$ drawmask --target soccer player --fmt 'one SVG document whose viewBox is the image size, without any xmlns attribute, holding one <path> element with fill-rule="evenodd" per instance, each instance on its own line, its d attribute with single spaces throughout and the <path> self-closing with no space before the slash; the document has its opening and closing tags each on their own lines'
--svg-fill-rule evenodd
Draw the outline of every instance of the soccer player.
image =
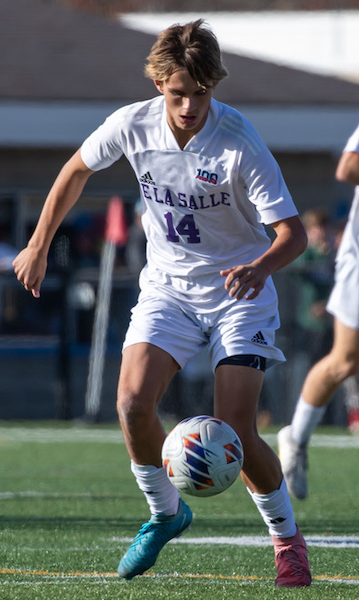
<svg viewBox="0 0 359 600">
<path fill-rule="evenodd" d="M 359 125 L 347 142 L 337 167 L 336 179 L 356 185 L 352 206 L 346 226 L 337 252 L 335 272 L 335 282 L 327 304 L 327 311 L 334 316 L 334 338 L 332 347 L 329 353 L 312 367 L 304 382 L 300 397 L 295 409 L 291 424 L 281 429 L 278 435 L 278 448 L 283 470 L 290 493 L 298 499 L 305 499 L 308 493 L 307 476 L 307 448 L 311 435 L 321 420 L 326 407 L 340 384 L 359 371 L 359 364 L 359 189 Z"/>
<path fill-rule="evenodd" d="M 156 411 L 161 397 L 177 371 L 207 344 L 215 379 L 215 415 L 232 426 L 240 437 L 244 450 L 243 480 L 273 538 L 277 570 L 276 585 L 284 587 L 309 586 L 311 581 L 305 542 L 297 526 L 278 457 L 258 435 L 256 427 L 256 409 L 266 367 L 284 361 L 283 353 L 274 345 L 274 334 L 279 325 L 276 292 L 270 275 L 296 258 L 306 247 L 306 234 L 277 164 L 255 129 L 242 114 L 212 98 L 217 84 L 227 75 L 216 38 L 201 20 L 183 25 L 175 25 L 160 33 L 148 57 L 145 74 L 153 80 L 159 94 L 152 99 L 121 108 L 113 114 L 92 134 L 63 168 L 50 191 L 33 236 L 14 262 L 15 271 L 20 282 L 38 298 L 46 269 L 46 257 L 54 233 L 69 209 L 75 204 L 90 174 L 113 164 L 124 154 L 132 166 L 140 186 L 143 205 L 142 221 L 147 240 L 147 263 L 140 275 L 140 293 L 125 337 L 118 390 L 118 412 L 134 475 L 149 504 L 151 518 L 141 529 L 119 564 L 118 571 L 121 577 L 130 579 L 153 566 L 162 547 L 172 538 L 180 535 L 191 524 L 192 512 L 168 479 L 161 464 L 161 449 L 166 434 Z M 273 227 L 275 238 L 272 245 L 263 224 Z"/>
</svg>

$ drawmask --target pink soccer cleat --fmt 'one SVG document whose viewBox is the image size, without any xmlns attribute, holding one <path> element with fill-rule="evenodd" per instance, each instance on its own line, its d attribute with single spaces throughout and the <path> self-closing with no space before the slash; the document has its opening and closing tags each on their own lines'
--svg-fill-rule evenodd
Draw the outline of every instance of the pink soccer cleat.
<svg viewBox="0 0 359 600">
<path fill-rule="evenodd" d="M 272 536 L 275 554 L 275 562 L 277 569 L 277 575 L 275 583 L 276 587 L 305 587 L 311 585 L 311 575 L 307 555 L 307 547 L 304 539 L 297 525 L 297 531 L 294 537 L 288 538 L 280 538 Z"/>
</svg>

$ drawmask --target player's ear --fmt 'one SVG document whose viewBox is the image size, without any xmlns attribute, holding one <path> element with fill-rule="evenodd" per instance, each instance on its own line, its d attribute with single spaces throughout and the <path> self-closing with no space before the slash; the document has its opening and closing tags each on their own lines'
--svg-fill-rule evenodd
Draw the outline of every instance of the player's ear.
<svg viewBox="0 0 359 600">
<path fill-rule="evenodd" d="M 153 80 L 156 87 L 159 92 L 163 94 L 163 82 L 162 82 L 158 80 Z"/>
</svg>

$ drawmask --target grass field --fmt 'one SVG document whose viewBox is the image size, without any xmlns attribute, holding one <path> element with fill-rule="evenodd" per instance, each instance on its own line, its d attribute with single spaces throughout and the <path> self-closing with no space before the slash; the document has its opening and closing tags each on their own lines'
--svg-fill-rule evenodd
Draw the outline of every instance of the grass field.
<svg viewBox="0 0 359 600">
<path fill-rule="evenodd" d="M 129 467 L 129 462 L 119 429 L 115 425 L 93 426 L 27 423 L 17 424 L 0 422 L 0 600 L 167 600 L 177 598 L 202 600 L 283 599 L 357 600 L 359 596 L 359 524 L 358 501 L 359 493 L 358 460 L 359 438 L 348 436 L 347 431 L 327 428 L 319 430 L 310 449 L 310 497 L 304 502 L 293 501 L 297 520 L 307 538 L 314 585 L 307 589 L 275 589 L 274 584 L 275 571 L 273 550 L 263 523 L 245 488 L 239 481 L 223 494 L 210 499 L 188 499 L 195 516 L 191 529 L 180 541 L 168 544 L 162 551 L 156 564 L 147 574 L 130 582 L 119 580 L 116 574 L 118 562 L 138 528 L 148 517 L 147 505 L 135 483 Z M 276 445 L 273 430 L 264 434 L 271 445 Z"/>
</svg>

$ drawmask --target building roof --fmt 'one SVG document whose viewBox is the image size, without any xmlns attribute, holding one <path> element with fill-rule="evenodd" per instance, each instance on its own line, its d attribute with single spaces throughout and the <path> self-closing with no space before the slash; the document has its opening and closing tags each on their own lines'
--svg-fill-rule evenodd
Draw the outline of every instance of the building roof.
<svg viewBox="0 0 359 600">
<path fill-rule="evenodd" d="M 142 66 L 154 36 L 132 31 L 105 17 L 75 11 L 58 4 L 42 2 L 38 0 L 2 0 L 0 4 L 0 21 L 2 28 L 0 39 L 0 98 L 22 100 L 113 100 L 117 99 L 132 100 L 138 96 L 145 97 L 153 92 L 153 85 L 142 77 Z"/>
<path fill-rule="evenodd" d="M 73 10 L 56 0 L 0 0 L 0 148 L 18 147 L 25 148 L 76 148 L 111 113 L 122 105 L 151 97 L 157 94 L 152 82 L 143 76 L 143 69 L 147 55 L 156 38 L 155 31 L 144 30 L 140 15 L 134 20 L 127 15 L 116 19 Z M 215 93 L 216 98 L 233 106 L 245 114 L 255 125 L 265 141 L 272 150 L 299 151 L 323 151 L 339 152 L 345 140 L 358 122 L 359 84 L 333 77 L 243 55 L 228 50 L 222 53 L 231 76 L 219 83 Z"/>
<path fill-rule="evenodd" d="M 199 11 L 193 12 L 161 13 L 129 13 L 118 16 L 125 25 L 141 31 L 157 35 L 161 31 L 173 23 L 185 23 L 203 17 L 217 37 L 223 51 L 287 66 L 314 73 L 334 76 L 359 83 L 359 64 L 357 59 L 359 52 L 359 10 L 344 10 L 342 1 L 340 9 L 309 11 L 278 10 L 242 11 L 230 12 L 226 11 L 208 12 Z"/>
<path fill-rule="evenodd" d="M 75 11 L 61 4 L 47 3 L 37 0 L 2 0 L 0 7 L 0 21 L 2 25 L 0 40 L 0 100 L 114 102 L 124 103 L 147 98 L 155 94 L 153 83 L 143 77 L 143 68 L 147 54 L 155 39 L 154 34 L 128 28 L 121 20 Z M 359 104 L 359 84 L 324 75 L 320 75 L 257 59 L 224 52 L 223 57 L 231 76 L 219 84 L 216 96 L 219 100 L 233 104 L 268 104 L 346 106 Z"/>
</svg>

